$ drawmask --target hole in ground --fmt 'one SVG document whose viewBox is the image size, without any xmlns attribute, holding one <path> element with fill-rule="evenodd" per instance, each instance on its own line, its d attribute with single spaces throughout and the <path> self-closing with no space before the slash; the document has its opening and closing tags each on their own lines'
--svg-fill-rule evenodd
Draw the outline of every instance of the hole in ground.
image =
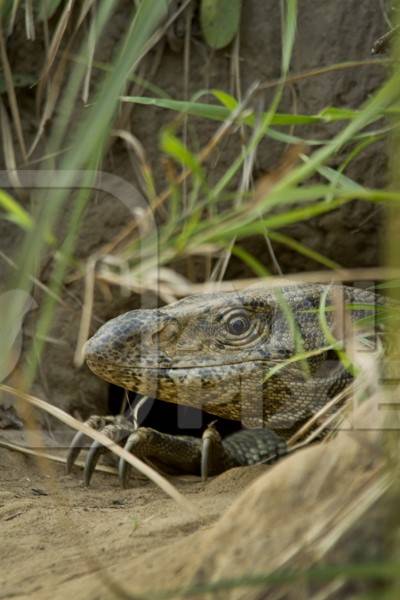
<svg viewBox="0 0 400 600">
<path fill-rule="evenodd" d="M 184 435 L 191 435 L 199 438 L 208 424 L 217 419 L 217 429 L 221 436 L 224 437 L 241 429 L 241 424 L 237 421 L 220 418 L 195 408 L 182 406 L 154 399 L 149 400 L 139 411 L 139 425 L 149 427 L 165 433 Z M 120 414 L 125 392 L 123 388 L 110 384 L 108 394 L 108 414 L 113 415 Z M 138 395 L 133 392 L 129 392 L 130 401 L 133 405 L 137 399 Z"/>
</svg>

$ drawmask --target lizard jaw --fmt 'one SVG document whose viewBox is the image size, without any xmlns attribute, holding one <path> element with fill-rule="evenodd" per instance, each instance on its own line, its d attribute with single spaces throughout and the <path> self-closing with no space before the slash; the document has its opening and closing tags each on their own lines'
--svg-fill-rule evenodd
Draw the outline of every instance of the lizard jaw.
<svg viewBox="0 0 400 600">
<path fill-rule="evenodd" d="M 209 368 L 200 367 L 184 368 L 161 368 L 114 365 L 106 362 L 102 364 L 88 359 L 87 364 L 95 374 L 105 380 L 130 390 L 161 400 L 206 409 L 206 405 L 219 406 L 236 403 L 240 406 L 241 397 L 248 398 L 250 392 L 253 396 L 258 392 L 262 398 L 263 378 L 267 368 L 265 363 L 255 363 L 250 361 L 240 364 L 217 365 Z"/>
</svg>

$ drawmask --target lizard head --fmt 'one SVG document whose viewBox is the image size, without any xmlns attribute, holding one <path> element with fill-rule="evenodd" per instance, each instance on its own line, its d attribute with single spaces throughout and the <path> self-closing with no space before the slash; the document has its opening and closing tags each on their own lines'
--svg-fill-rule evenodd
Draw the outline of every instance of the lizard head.
<svg viewBox="0 0 400 600">
<path fill-rule="evenodd" d="M 214 413 L 240 419 L 240 409 L 237 405 L 242 393 L 247 396 L 263 394 L 265 375 L 270 368 L 299 352 L 298 342 L 300 338 L 302 351 L 312 351 L 327 344 L 319 323 L 318 310 L 324 286 L 305 286 L 292 286 L 276 290 L 254 289 L 245 291 L 208 294 L 189 297 L 159 309 L 134 310 L 114 318 L 103 325 L 85 346 L 85 356 L 88 366 L 101 378 L 125 388 L 163 400 L 200 407 Z M 299 371 L 299 364 L 291 367 L 293 373 Z M 328 322 L 332 320 L 332 314 L 327 313 Z M 281 377 L 281 384 L 285 385 L 285 379 Z M 280 378 L 274 375 L 273 382 Z"/>
</svg>

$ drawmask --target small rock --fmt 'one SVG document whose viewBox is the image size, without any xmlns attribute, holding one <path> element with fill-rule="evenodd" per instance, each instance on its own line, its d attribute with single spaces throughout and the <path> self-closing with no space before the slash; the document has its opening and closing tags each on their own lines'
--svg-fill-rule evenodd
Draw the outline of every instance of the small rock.
<svg viewBox="0 0 400 600">
<path fill-rule="evenodd" d="M 44 490 L 40 488 L 31 488 L 33 494 L 39 496 L 48 496 L 48 493 Z"/>
</svg>

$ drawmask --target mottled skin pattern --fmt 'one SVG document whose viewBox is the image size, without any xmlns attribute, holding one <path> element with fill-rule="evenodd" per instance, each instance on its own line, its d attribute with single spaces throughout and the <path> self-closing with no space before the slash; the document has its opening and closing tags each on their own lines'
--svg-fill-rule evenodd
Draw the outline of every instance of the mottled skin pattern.
<svg viewBox="0 0 400 600">
<path fill-rule="evenodd" d="M 241 420 L 243 425 L 254 430 L 235 434 L 221 443 L 210 431 L 207 435 L 212 439 L 213 456 L 221 450 L 228 456 L 210 472 L 217 472 L 235 464 L 251 463 L 274 454 L 281 455 L 283 451 L 271 429 L 285 439 L 348 384 L 351 378 L 333 350 L 322 350 L 329 345 L 324 332 L 324 320 L 338 340 L 344 339 L 343 331 L 338 331 L 339 324 L 374 316 L 377 297 L 367 290 L 342 286 L 313 285 L 293 285 L 278 289 L 250 289 L 244 291 L 193 296 L 159 309 L 131 311 L 105 323 L 87 343 L 85 353 L 88 366 L 101 378 L 130 390 L 166 401 L 200 408 L 217 416 Z M 312 354 L 305 360 L 290 361 L 298 352 Z M 195 440 L 194 445 L 201 451 L 200 440 Z M 321 311 L 321 303 L 327 308 Z"/>
</svg>

